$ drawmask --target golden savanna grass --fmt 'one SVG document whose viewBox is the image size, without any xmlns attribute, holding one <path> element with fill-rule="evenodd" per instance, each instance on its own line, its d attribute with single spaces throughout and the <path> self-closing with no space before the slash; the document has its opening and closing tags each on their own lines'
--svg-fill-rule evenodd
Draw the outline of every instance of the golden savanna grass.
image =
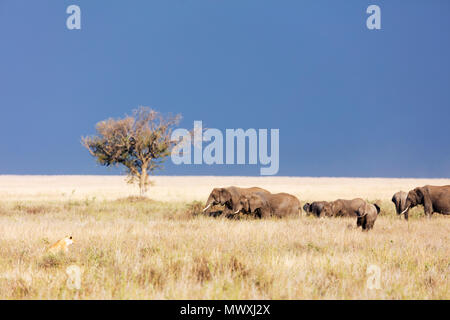
<svg viewBox="0 0 450 320">
<path fill-rule="evenodd" d="M 187 177 L 155 177 L 147 199 L 136 198 L 137 189 L 126 184 L 121 176 L 0 176 L 0 298 L 5 299 L 378 299 L 449 299 L 450 252 L 448 242 L 450 227 L 449 217 L 438 215 L 425 219 L 422 208 L 413 209 L 409 223 L 399 219 L 390 200 L 394 192 L 428 184 L 439 185 L 450 184 L 450 180 L 333 178 Z M 372 231 L 365 233 L 355 228 L 355 219 L 318 219 L 311 217 L 259 220 L 244 218 L 240 220 L 206 217 L 199 213 L 212 187 L 229 185 L 246 186 L 260 186 L 274 192 L 288 192 L 297 196 L 302 203 L 306 201 L 361 197 L 370 201 L 381 201 L 382 212 Z M 50 244 L 71 234 L 75 241 L 67 254 L 47 254 L 46 249 Z M 79 291 L 68 285 L 67 267 L 77 265 L 82 272 Z M 380 269 L 380 289 L 369 289 L 366 284 L 371 276 L 367 271 L 372 264 Z"/>
</svg>

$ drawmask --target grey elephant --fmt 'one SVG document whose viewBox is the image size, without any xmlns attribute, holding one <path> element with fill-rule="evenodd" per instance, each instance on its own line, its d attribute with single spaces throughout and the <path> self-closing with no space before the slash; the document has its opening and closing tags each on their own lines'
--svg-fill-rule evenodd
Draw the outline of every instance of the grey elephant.
<svg viewBox="0 0 450 320">
<path fill-rule="evenodd" d="M 366 203 L 363 199 L 359 198 L 354 199 L 350 200 L 339 199 L 324 205 L 324 207 L 322 211 L 322 215 L 326 216 L 337 217 L 357 217 L 359 208 Z"/>
<path fill-rule="evenodd" d="M 236 214 L 242 211 L 255 214 L 261 218 L 267 218 L 273 216 L 279 217 L 298 216 L 301 212 L 301 203 L 295 196 L 285 193 L 269 194 L 258 192 L 247 196 L 241 196 L 237 207 L 234 213 Z"/>
<path fill-rule="evenodd" d="M 263 194 L 270 194 L 270 192 L 264 189 L 257 187 L 246 188 L 242 188 L 231 186 L 232 187 L 220 188 L 214 188 L 210 194 L 208 198 L 203 212 L 207 212 L 212 206 L 221 204 L 225 206 L 224 214 L 232 214 L 236 211 L 237 205 L 241 196 L 248 196 L 256 192 L 259 192 Z"/>
<path fill-rule="evenodd" d="M 424 212 L 429 219 L 434 212 L 446 215 L 450 215 L 450 185 L 442 186 L 435 186 L 427 185 L 422 187 L 418 187 L 410 191 L 407 196 L 406 203 L 406 207 L 402 214 L 404 214 L 406 219 L 408 219 L 408 215 L 409 209 L 414 207 L 418 205 L 424 205 Z"/>
<path fill-rule="evenodd" d="M 395 204 L 396 212 L 399 216 L 406 208 L 406 205 L 407 193 L 403 191 L 398 191 L 400 192 L 395 193 L 392 198 L 391 201 Z"/>
<path fill-rule="evenodd" d="M 366 202 L 366 203 L 358 208 L 357 212 L 357 227 L 361 226 L 363 231 L 367 231 L 373 228 L 374 225 L 379 213 L 380 213 L 380 207 L 376 204 L 371 204 Z"/>
<path fill-rule="evenodd" d="M 316 216 L 317 217 L 321 217 L 323 211 L 325 206 L 328 205 L 328 202 L 324 201 L 315 201 L 317 202 L 307 203 L 303 206 L 303 210 L 308 214 L 312 214 Z"/>
</svg>

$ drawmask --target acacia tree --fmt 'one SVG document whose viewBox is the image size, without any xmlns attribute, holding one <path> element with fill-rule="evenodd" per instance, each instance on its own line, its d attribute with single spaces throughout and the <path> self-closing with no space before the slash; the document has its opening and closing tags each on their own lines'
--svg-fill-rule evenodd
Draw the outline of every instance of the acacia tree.
<svg viewBox="0 0 450 320">
<path fill-rule="evenodd" d="M 128 176 L 128 182 L 133 183 L 138 182 L 141 196 L 146 193 L 149 183 L 149 175 L 157 169 L 161 169 L 163 163 L 170 154 L 172 149 L 176 145 L 176 141 L 171 140 L 172 129 L 178 124 L 181 118 L 181 115 L 171 116 L 173 115 L 164 116 L 160 113 L 147 107 L 141 107 L 132 111 L 131 117 L 127 115 L 121 119 L 107 119 L 96 124 L 97 135 L 85 137 L 82 137 L 82 145 L 87 148 L 91 155 L 95 157 L 98 163 L 104 166 L 114 166 L 123 165 L 126 169 Z"/>
</svg>

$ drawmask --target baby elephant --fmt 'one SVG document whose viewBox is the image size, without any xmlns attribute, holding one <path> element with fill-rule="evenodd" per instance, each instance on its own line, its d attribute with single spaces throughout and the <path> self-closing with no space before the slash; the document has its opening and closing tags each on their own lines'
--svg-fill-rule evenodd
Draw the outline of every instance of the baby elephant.
<svg viewBox="0 0 450 320">
<path fill-rule="evenodd" d="M 364 203 L 357 211 L 357 227 L 361 226 L 363 231 L 367 231 L 373 228 L 375 222 L 380 211 L 380 207 L 376 204 Z"/>
</svg>

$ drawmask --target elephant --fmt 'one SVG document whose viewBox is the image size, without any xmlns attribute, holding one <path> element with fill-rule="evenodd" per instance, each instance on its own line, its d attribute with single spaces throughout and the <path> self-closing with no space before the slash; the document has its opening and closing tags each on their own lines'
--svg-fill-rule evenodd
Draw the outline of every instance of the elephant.
<svg viewBox="0 0 450 320">
<path fill-rule="evenodd" d="M 271 216 L 284 217 L 298 215 L 301 211 L 301 202 L 294 196 L 286 193 L 268 194 L 257 192 L 250 195 L 240 197 L 239 204 L 236 209 L 235 214 L 239 213 L 239 211 L 244 211 L 250 213 L 255 213 L 260 218 L 267 218 Z"/>
<path fill-rule="evenodd" d="M 363 199 L 359 198 L 355 198 L 357 199 L 349 200 L 339 199 L 329 203 L 325 204 L 322 213 L 323 216 L 342 217 L 342 216 L 346 217 L 351 216 L 349 217 L 354 217 L 358 216 L 358 209 L 366 203 Z"/>
<path fill-rule="evenodd" d="M 324 208 L 328 203 L 329 202 L 323 201 L 316 201 L 318 202 L 307 203 L 303 206 L 303 210 L 308 214 L 313 214 L 318 217 L 320 217 Z"/>
<path fill-rule="evenodd" d="M 257 187 L 245 188 L 241 188 L 232 186 L 225 188 L 214 188 L 210 194 L 207 201 L 203 212 L 207 212 L 208 209 L 212 206 L 220 204 L 225 206 L 223 213 L 227 214 L 231 214 L 235 212 L 239 201 L 240 196 L 247 196 L 253 194 L 251 193 L 259 192 L 263 194 L 270 194 L 270 192 L 264 189 Z"/>
<path fill-rule="evenodd" d="M 363 231 L 367 231 L 373 228 L 375 222 L 380 212 L 380 207 L 376 204 L 364 203 L 364 205 L 360 206 L 356 212 L 357 214 L 357 227 L 361 226 Z"/>
<path fill-rule="evenodd" d="M 391 201 L 395 204 L 396 212 L 399 216 L 406 208 L 406 205 L 407 193 L 403 191 L 400 191 L 394 194 Z"/>
<path fill-rule="evenodd" d="M 405 205 L 406 209 L 401 213 L 405 215 L 405 219 L 408 220 L 408 215 L 409 209 L 414 207 L 418 205 L 424 205 L 424 211 L 427 217 L 430 218 L 434 212 L 446 215 L 450 215 L 450 185 L 442 186 L 435 186 L 427 185 L 422 187 L 418 187 L 412 190 L 408 193 Z"/>
</svg>

